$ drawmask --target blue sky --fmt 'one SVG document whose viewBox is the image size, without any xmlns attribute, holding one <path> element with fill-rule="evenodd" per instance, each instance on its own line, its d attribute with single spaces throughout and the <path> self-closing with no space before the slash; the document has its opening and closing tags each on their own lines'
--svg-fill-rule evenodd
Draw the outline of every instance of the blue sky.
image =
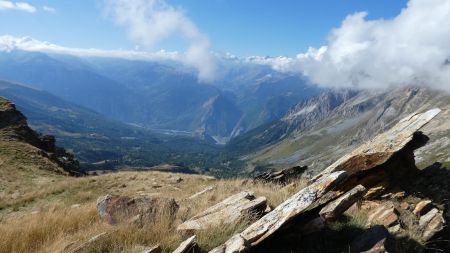
<svg viewBox="0 0 450 253">
<path fill-rule="evenodd" d="M 229 52 L 239 56 L 260 55 L 285 55 L 292 56 L 300 52 L 306 51 L 309 46 L 318 47 L 326 43 L 327 36 L 332 28 L 339 27 L 343 19 L 348 15 L 361 11 L 369 12 L 367 19 L 389 19 L 399 14 L 402 8 L 406 7 L 407 0 L 283 0 L 167 0 L 168 4 L 182 9 L 187 17 L 191 19 L 202 32 L 208 36 L 211 44 L 211 49 L 217 52 Z M 21 0 L 35 7 L 36 11 L 32 12 L 10 9 L 0 10 L 0 35 L 9 34 L 15 36 L 28 36 L 68 47 L 112 49 L 133 49 L 136 44 L 130 40 L 124 27 L 119 26 L 103 14 L 103 1 L 89 0 L 78 1 L 66 0 Z M 155 45 L 153 49 L 180 50 L 183 44 L 175 37 L 166 39 Z M 45 11 L 43 6 L 52 7 L 54 11 Z"/>
</svg>

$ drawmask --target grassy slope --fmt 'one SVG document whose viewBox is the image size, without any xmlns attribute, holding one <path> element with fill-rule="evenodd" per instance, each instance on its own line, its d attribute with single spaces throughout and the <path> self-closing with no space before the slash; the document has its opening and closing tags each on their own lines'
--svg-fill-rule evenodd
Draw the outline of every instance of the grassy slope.
<svg viewBox="0 0 450 253">
<path fill-rule="evenodd" d="M 98 244 L 94 250 L 98 252 L 104 249 L 114 252 L 129 250 L 136 245 L 147 245 L 159 242 L 166 252 L 170 252 L 182 241 L 182 237 L 175 232 L 177 224 L 212 205 L 235 193 L 245 190 L 254 191 L 257 196 L 266 196 L 271 206 L 276 206 L 303 186 L 301 182 L 297 186 L 284 188 L 271 184 L 259 185 L 243 184 L 243 180 L 215 180 L 209 177 L 196 175 L 175 174 L 162 172 L 119 172 L 96 176 L 76 178 L 53 176 L 41 177 L 48 183 L 37 185 L 29 185 L 27 181 L 16 179 L 15 183 L 23 182 L 20 193 L 14 196 L 14 206 L 9 205 L 12 196 L 7 189 L 2 189 L 0 194 L 6 197 L 0 200 L 0 205 L 6 206 L 0 213 L 0 233 L 3 238 L 0 242 L 0 252 L 59 252 L 66 248 L 72 248 L 99 233 L 117 231 Z M 118 226 L 110 226 L 101 221 L 96 213 L 95 204 L 97 197 L 106 193 L 119 194 L 132 194 L 159 195 L 175 198 L 180 207 L 174 225 L 163 220 L 142 228 L 130 225 Z M 198 238 L 200 246 L 204 249 L 209 249 L 226 240 L 229 236 L 245 227 L 246 221 L 239 224 L 217 228 L 200 233 Z M 211 185 L 217 186 L 213 191 L 201 196 L 194 201 L 185 199 Z M 185 180 L 176 184 L 171 179 L 175 176 L 180 176 Z M 78 203 L 80 207 L 70 207 Z M 35 200 L 29 202 L 30 197 Z"/>
</svg>

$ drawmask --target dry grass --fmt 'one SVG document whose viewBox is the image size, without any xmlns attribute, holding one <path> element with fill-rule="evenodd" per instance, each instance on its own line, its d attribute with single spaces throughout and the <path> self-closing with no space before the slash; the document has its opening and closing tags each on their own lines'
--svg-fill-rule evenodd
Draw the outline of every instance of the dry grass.
<svg viewBox="0 0 450 253">
<path fill-rule="evenodd" d="M 56 176 L 52 178 L 46 177 L 42 179 L 44 183 L 29 185 L 24 184 L 13 198 L 10 193 L 12 189 L 0 189 L 0 196 L 6 196 L 0 199 L 0 204 L 3 208 L 0 212 L 0 233 L 2 237 L 0 244 L 0 252 L 62 252 L 72 249 L 96 235 L 105 232 L 109 233 L 90 248 L 91 252 L 133 252 L 133 248 L 137 245 L 150 245 L 159 243 L 166 253 L 176 248 L 184 238 L 176 232 L 176 227 L 185 220 L 228 197 L 233 194 L 246 190 L 254 192 L 256 196 L 266 196 L 270 205 L 276 206 L 304 186 L 302 182 L 286 187 L 270 184 L 252 184 L 240 179 L 220 180 L 215 180 L 205 176 L 177 174 L 160 172 L 120 172 L 109 174 L 80 178 L 73 178 Z M 108 193 L 113 194 L 136 195 L 158 195 L 175 198 L 180 207 L 175 221 L 171 222 L 165 218 L 159 219 L 155 223 L 139 225 L 125 225 L 111 226 L 100 220 L 96 212 L 95 203 L 98 197 Z M 198 243 L 203 250 L 209 250 L 223 242 L 233 234 L 244 229 L 252 217 L 235 224 L 222 226 L 198 233 Z M 200 196 L 194 200 L 189 200 L 188 197 L 210 186 L 215 186 L 215 189 Z M 173 177 L 180 177 L 184 179 L 181 183 L 176 183 Z M 79 204 L 79 207 L 70 207 L 74 204 Z"/>
</svg>

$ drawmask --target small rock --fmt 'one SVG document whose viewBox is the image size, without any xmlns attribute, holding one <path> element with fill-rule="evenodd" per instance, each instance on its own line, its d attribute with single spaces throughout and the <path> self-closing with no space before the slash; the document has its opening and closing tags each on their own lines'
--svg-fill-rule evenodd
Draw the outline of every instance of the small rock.
<svg viewBox="0 0 450 253">
<path fill-rule="evenodd" d="M 401 202 L 400 204 L 400 208 L 403 210 L 408 210 L 410 206 L 407 202 Z"/>
<path fill-rule="evenodd" d="M 81 205 L 79 204 L 75 204 L 71 205 L 71 208 L 76 209 L 76 208 L 80 208 Z"/>
<path fill-rule="evenodd" d="M 393 204 L 388 202 L 388 203 L 379 204 L 376 208 L 368 212 L 368 223 L 372 225 L 376 224 L 383 225 L 387 227 L 388 227 L 398 221 L 398 215 L 397 215 Z"/>
<path fill-rule="evenodd" d="M 404 191 L 400 191 L 398 192 L 392 193 L 391 198 L 394 199 L 401 199 L 405 197 L 405 193 Z"/>
<path fill-rule="evenodd" d="M 369 189 L 368 190 L 366 194 L 364 195 L 364 199 L 373 199 L 379 196 L 386 190 L 386 186 L 384 185 L 380 185 L 373 187 Z"/>
<path fill-rule="evenodd" d="M 402 225 L 399 224 L 395 225 L 391 227 L 388 228 L 388 231 L 392 234 L 397 234 L 401 232 L 401 226 Z"/>
<path fill-rule="evenodd" d="M 420 217 L 419 223 L 419 227 L 422 229 L 423 233 L 422 232 L 422 237 L 424 241 L 427 241 L 432 238 L 435 234 L 443 229 L 445 222 L 443 215 L 443 212 L 438 210 L 437 208 L 433 208 L 428 212 L 424 215 Z"/>
<path fill-rule="evenodd" d="M 184 179 L 180 177 L 173 177 L 169 180 L 173 183 L 179 183 L 183 181 L 184 181 Z"/>
<path fill-rule="evenodd" d="M 328 204 L 320 210 L 319 215 L 327 222 L 333 221 L 340 217 L 341 215 L 357 201 L 363 197 L 366 192 L 366 188 L 362 185 L 358 185 L 337 199 Z"/>
<path fill-rule="evenodd" d="M 380 225 L 377 225 L 370 228 L 361 235 L 355 239 L 352 243 L 350 247 L 350 253 L 389 253 L 386 249 L 386 243 L 389 233 L 385 227 Z"/>
<path fill-rule="evenodd" d="M 416 205 L 413 211 L 413 214 L 419 216 L 424 214 L 429 211 L 432 207 L 432 201 L 430 200 L 422 200 Z"/>
</svg>

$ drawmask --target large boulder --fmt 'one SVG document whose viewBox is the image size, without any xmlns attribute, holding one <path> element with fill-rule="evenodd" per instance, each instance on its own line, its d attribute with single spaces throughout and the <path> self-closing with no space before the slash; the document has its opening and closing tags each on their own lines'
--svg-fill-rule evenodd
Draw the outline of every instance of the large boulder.
<svg viewBox="0 0 450 253">
<path fill-rule="evenodd" d="M 244 191 L 229 197 L 217 204 L 196 215 L 178 226 L 177 230 L 186 233 L 191 233 L 195 231 L 219 226 L 225 224 L 231 224 L 236 222 L 243 217 L 252 213 L 262 213 L 266 208 L 266 197 L 255 197 L 253 193 Z"/>
<path fill-rule="evenodd" d="M 111 195 L 105 195 L 97 199 L 97 209 L 101 218 L 111 224 L 115 224 L 119 222 L 127 222 L 134 221 L 151 222 L 160 217 L 166 217 L 173 218 L 178 210 L 179 207 L 175 200 L 171 198 L 140 196 L 135 197 Z"/>
</svg>

